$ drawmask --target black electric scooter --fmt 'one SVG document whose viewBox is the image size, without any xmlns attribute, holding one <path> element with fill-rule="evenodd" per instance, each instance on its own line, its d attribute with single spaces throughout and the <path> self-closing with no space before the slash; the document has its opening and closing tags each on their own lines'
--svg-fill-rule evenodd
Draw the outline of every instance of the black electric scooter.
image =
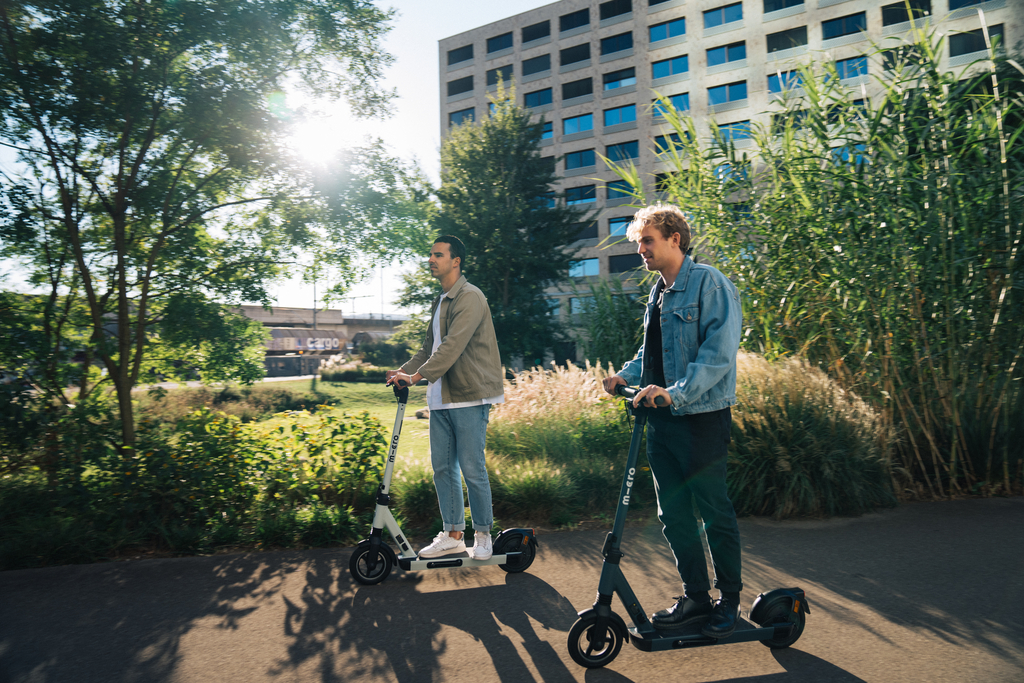
<svg viewBox="0 0 1024 683">
<path fill-rule="evenodd" d="M 492 557 L 486 560 L 477 560 L 464 553 L 420 560 L 399 527 L 390 507 L 390 488 L 401 429 L 409 394 L 409 386 L 401 382 L 402 386 L 394 385 L 393 389 L 398 402 L 398 407 L 383 478 L 377 490 L 376 507 L 369 538 L 360 542 L 350 558 L 350 573 L 357 582 L 368 585 L 378 584 L 385 580 L 396 565 L 408 571 L 463 567 L 478 567 L 496 564 L 508 573 L 524 572 L 532 563 L 536 555 L 537 540 L 533 529 L 521 528 L 505 529 L 494 539 Z M 381 540 L 385 526 L 401 550 L 397 557 L 394 550 Z"/>
<path fill-rule="evenodd" d="M 596 602 L 591 608 L 578 613 L 579 617 L 568 633 L 567 643 L 570 656 L 579 665 L 589 668 L 603 667 L 614 660 L 627 636 L 635 647 L 646 652 L 754 641 L 759 641 L 770 648 L 785 648 L 796 642 L 803 632 L 809 607 L 803 590 L 799 588 L 777 589 L 758 595 L 754 601 L 749 617 L 753 624 L 741 618 L 733 634 L 717 640 L 700 633 L 701 624 L 688 625 L 678 630 L 655 629 L 621 571 L 620 562 L 624 555 L 620 550 L 622 535 L 636 473 L 640 444 L 647 421 L 649 408 L 634 408 L 627 401 L 627 408 L 635 421 L 613 528 L 606 538 L 602 551 L 604 558 Z M 628 627 L 623 619 L 611 610 L 612 594 L 617 594 L 634 624 Z M 637 394 L 637 389 L 619 385 L 615 392 L 630 400 Z"/>
</svg>

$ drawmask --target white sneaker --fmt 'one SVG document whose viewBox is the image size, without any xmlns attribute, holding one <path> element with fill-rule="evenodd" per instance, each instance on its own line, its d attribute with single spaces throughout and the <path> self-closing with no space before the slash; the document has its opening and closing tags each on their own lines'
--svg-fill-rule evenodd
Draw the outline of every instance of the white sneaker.
<svg viewBox="0 0 1024 683">
<path fill-rule="evenodd" d="M 488 532 L 475 531 L 475 542 L 471 552 L 472 557 L 477 560 L 486 560 L 491 558 L 493 553 L 492 546 L 492 540 Z"/>
<path fill-rule="evenodd" d="M 460 553 L 466 551 L 466 546 L 463 538 L 457 539 L 453 538 L 445 531 L 440 531 L 432 542 L 418 553 L 419 557 L 426 558 L 433 558 Z"/>
</svg>

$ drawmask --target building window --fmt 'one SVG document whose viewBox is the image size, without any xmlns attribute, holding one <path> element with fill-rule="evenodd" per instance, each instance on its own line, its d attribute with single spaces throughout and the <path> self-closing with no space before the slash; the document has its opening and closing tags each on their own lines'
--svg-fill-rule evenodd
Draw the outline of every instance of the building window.
<svg viewBox="0 0 1024 683">
<path fill-rule="evenodd" d="M 624 180 L 619 180 L 608 182 L 606 186 L 606 200 L 614 200 L 632 197 L 632 187 L 628 181 Z"/>
<path fill-rule="evenodd" d="M 468 76 L 448 82 L 447 87 L 448 97 L 468 92 L 473 90 L 473 76 Z"/>
<path fill-rule="evenodd" d="M 546 37 L 550 36 L 550 23 L 547 19 L 543 21 L 526 27 L 522 28 L 522 42 L 526 43 Z"/>
<path fill-rule="evenodd" d="M 574 226 L 578 228 L 578 231 L 572 241 L 576 241 L 588 239 L 594 239 L 598 237 L 598 225 L 596 221 L 585 223 L 575 223 Z"/>
<path fill-rule="evenodd" d="M 633 48 L 633 37 L 631 32 L 627 32 L 602 39 L 600 45 L 601 55 L 606 55 Z"/>
<path fill-rule="evenodd" d="M 653 7 L 657 5 L 662 4 L 669 1 L 670 0 L 649 0 L 648 6 Z"/>
<path fill-rule="evenodd" d="M 592 185 L 570 188 L 565 191 L 566 204 L 570 206 L 596 202 L 596 187 Z M 591 154 L 594 152 L 591 149 Z"/>
<path fill-rule="evenodd" d="M 584 43 L 560 51 L 560 65 L 564 66 L 570 64 L 588 60 L 590 59 L 590 43 Z"/>
<path fill-rule="evenodd" d="M 718 127 L 724 142 L 748 139 L 752 136 L 751 124 L 749 120 L 746 120 L 728 124 L 724 124 Z"/>
<path fill-rule="evenodd" d="M 512 80 L 513 72 L 513 66 L 511 65 L 504 66 L 489 70 L 486 73 L 486 85 L 491 86 L 495 85 L 500 81 L 507 85 Z"/>
<path fill-rule="evenodd" d="M 469 108 L 458 111 L 449 113 L 449 126 L 456 126 L 465 123 L 470 123 L 474 121 L 475 117 L 475 112 L 474 108 Z"/>
<path fill-rule="evenodd" d="M 635 68 L 632 67 L 608 73 L 603 75 L 603 86 L 605 91 L 611 90 L 636 84 Z"/>
<path fill-rule="evenodd" d="M 543 124 L 541 140 L 553 139 L 553 122 L 545 121 Z"/>
<path fill-rule="evenodd" d="M 567 100 L 592 94 L 592 78 L 583 79 L 563 84 L 562 89 L 562 99 Z"/>
<path fill-rule="evenodd" d="M 583 115 L 563 119 L 563 135 L 568 135 L 593 130 L 593 115 L 588 113 Z"/>
<path fill-rule="evenodd" d="M 636 108 L 635 104 L 631 104 L 615 108 L 604 110 L 604 126 L 609 126 L 636 121 Z"/>
<path fill-rule="evenodd" d="M 580 277 L 595 276 L 599 274 L 599 259 L 594 258 L 575 261 L 570 262 L 570 267 L 569 276 L 575 278 Z M 573 303 L 579 300 L 574 298 L 570 300 Z M 571 310 L 572 313 L 578 313 L 580 310 Z M 577 308 L 571 305 L 571 309 Z"/>
<path fill-rule="evenodd" d="M 554 192 L 546 192 L 538 197 L 538 202 L 543 206 L 547 208 L 555 208 L 556 202 Z"/>
<path fill-rule="evenodd" d="M 967 32 L 951 34 L 949 38 L 949 56 L 953 57 L 987 50 L 982 29 Z M 1003 24 L 988 27 L 989 37 L 994 46 L 1001 46 L 1003 42 Z"/>
<path fill-rule="evenodd" d="M 866 12 L 859 12 L 859 13 L 848 15 L 831 20 L 822 22 L 823 40 L 827 40 L 847 35 L 855 34 L 866 30 Z"/>
<path fill-rule="evenodd" d="M 768 13 L 802 5 L 804 4 L 804 0 L 764 0 L 764 13 Z"/>
<path fill-rule="evenodd" d="M 931 5 L 930 0 L 909 0 L 909 12 L 906 2 L 899 2 L 882 6 L 882 22 L 883 26 L 888 26 L 911 21 L 911 18 L 920 18 L 931 14 Z"/>
<path fill-rule="evenodd" d="M 610 0 L 599 5 L 599 12 L 600 20 L 604 20 L 632 12 L 632 0 Z"/>
<path fill-rule="evenodd" d="M 513 47 L 513 32 L 509 32 L 504 34 L 487 39 L 487 52 L 488 54 Z"/>
<path fill-rule="evenodd" d="M 524 107 L 529 108 L 537 107 L 553 103 L 552 102 L 552 89 L 549 88 L 544 89 L 524 94 Z"/>
<path fill-rule="evenodd" d="M 659 135 L 654 138 L 655 148 L 655 152 L 658 154 L 662 154 L 672 149 L 681 149 L 683 145 L 680 135 L 676 132 L 672 132 L 667 136 L 663 135 Z"/>
<path fill-rule="evenodd" d="M 745 42 L 742 41 L 727 45 L 709 49 L 707 51 L 707 65 L 710 67 L 746 59 L 746 55 Z"/>
<path fill-rule="evenodd" d="M 866 56 L 859 56 L 836 61 L 836 68 L 841 80 L 867 75 L 868 71 L 868 62 Z"/>
<path fill-rule="evenodd" d="M 472 44 L 448 51 L 448 66 L 473 59 L 473 45 Z"/>
<path fill-rule="evenodd" d="M 789 71 L 768 75 L 768 89 L 770 93 L 779 93 L 785 90 L 802 87 L 802 82 L 800 73 L 794 69 Z"/>
<path fill-rule="evenodd" d="M 595 150 L 591 149 L 568 153 L 565 156 L 565 166 L 566 170 L 571 170 L 581 168 L 594 167 L 596 164 Z"/>
<path fill-rule="evenodd" d="M 557 298 L 547 299 L 548 307 L 548 315 L 555 318 L 559 317 L 560 313 L 560 300 Z"/>
<path fill-rule="evenodd" d="M 565 32 L 580 27 L 589 25 L 590 21 L 589 12 L 589 7 L 561 16 L 559 22 L 560 32 Z"/>
<path fill-rule="evenodd" d="M 683 17 L 677 19 L 653 25 L 649 27 L 649 42 L 652 44 L 659 41 L 679 36 L 685 35 L 686 29 L 685 18 Z"/>
<path fill-rule="evenodd" d="M 746 81 L 741 81 L 715 87 L 708 88 L 709 104 L 713 106 L 746 99 L 747 97 L 747 86 Z"/>
<path fill-rule="evenodd" d="M 618 162 L 639 158 L 639 145 L 638 141 L 631 141 L 622 143 L 606 146 L 606 156 L 610 162 Z"/>
<path fill-rule="evenodd" d="M 622 217 L 616 218 L 609 219 L 609 234 L 612 236 L 622 236 L 626 235 L 627 229 L 632 221 L 632 217 Z"/>
<path fill-rule="evenodd" d="M 981 4 L 988 0 L 949 0 L 949 10 L 951 11 L 962 8 L 976 5 Z"/>
<path fill-rule="evenodd" d="M 809 115 L 809 111 L 805 109 L 800 110 L 794 110 L 770 115 L 771 119 L 770 126 L 772 135 L 777 136 L 782 134 L 788 125 L 797 130 L 803 128 L 806 120 Z"/>
<path fill-rule="evenodd" d="M 683 93 L 678 95 L 670 96 L 667 98 L 672 107 L 679 112 L 684 112 L 689 110 L 689 98 L 688 93 Z M 664 108 L 659 100 L 654 100 L 653 105 L 654 117 L 662 117 L 665 112 Z"/>
<path fill-rule="evenodd" d="M 688 72 L 688 54 L 652 63 L 652 78 L 657 79 Z"/>
<path fill-rule="evenodd" d="M 724 6 L 703 12 L 704 24 L 705 29 L 711 28 L 742 20 L 742 2 Z"/>
<path fill-rule="evenodd" d="M 550 70 L 551 66 L 551 54 L 546 54 L 537 57 L 522 61 L 522 74 L 525 76 Z"/>
<path fill-rule="evenodd" d="M 769 54 L 775 52 L 796 47 L 808 45 L 807 27 L 803 26 L 783 31 L 766 35 L 767 51 Z"/>
<path fill-rule="evenodd" d="M 609 273 L 621 273 L 641 268 L 644 266 L 642 257 L 636 253 L 616 255 L 609 256 Z"/>
<path fill-rule="evenodd" d="M 675 174 L 667 172 L 655 174 L 654 180 L 655 192 L 660 194 L 667 192 L 671 189 L 672 182 Z"/>
</svg>

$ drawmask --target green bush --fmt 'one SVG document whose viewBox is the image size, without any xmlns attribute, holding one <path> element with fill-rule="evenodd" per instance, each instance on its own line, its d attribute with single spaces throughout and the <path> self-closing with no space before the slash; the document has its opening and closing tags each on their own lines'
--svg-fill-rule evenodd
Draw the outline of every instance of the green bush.
<svg viewBox="0 0 1024 683">
<path fill-rule="evenodd" d="M 317 406 L 334 404 L 338 400 L 329 393 L 312 390 L 299 390 L 272 384 L 259 384 L 251 386 L 200 387 L 192 388 L 185 387 L 168 390 L 160 388 L 141 394 L 136 400 L 138 417 L 156 422 L 173 424 L 200 408 L 206 407 L 237 417 L 244 422 L 258 421 L 279 412 L 295 410 L 315 410 Z"/>
<path fill-rule="evenodd" d="M 395 343 L 390 340 L 367 341 L 359 345 L 358 352 L 364 362 L 371 365 L 387 368 L 396 368 L 408 360 L 411 356 L 408 346 L 403 343 Z"/>
<path fill-rule="evenodd" d="M 772 363 L 751 354 L 739 355 L 740 379 L 737 390 L 739 404 L 733 409 L 733 429 L 729 460 L 728 485 L 738 514 L 768 515 L 772 517 L 854 515 L 896 503 L 889 463 L 882 448 L 891 439 L 879 416 L 860 398 L 841 389 L 820 370 L 801 360 L 793 359 Z"/>
</svg>

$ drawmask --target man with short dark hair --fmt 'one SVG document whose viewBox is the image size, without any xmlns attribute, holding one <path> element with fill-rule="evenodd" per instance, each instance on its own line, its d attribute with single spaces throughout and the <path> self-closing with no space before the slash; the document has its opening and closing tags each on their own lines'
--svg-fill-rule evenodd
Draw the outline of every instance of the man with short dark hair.
<svg viewBox="0 0 1024 683">
<path fill-rule="evenodd" d="M 702 634 L 715 638 L 731 636 L 738 620 L 742 586 L 740 538 L 736 517 L 726 486 L 726 459 L 731 426 L 731 406 L 735 404 L 736 364 L 742 325 L 741 304 L 737 288 L 717 269 L 687 257 L 691 233 L 683 212 L 675 206 L 659 205 L 639 210 L 626 233 L 637 245 L 647 270 L 661 274 L 651 291 L 644 323 L 646 337 L 636 357 L 624 365 L 618 374 L 604 380 L 605 389 L 612 394 L 618 384 L 638 384 L 643 387 L 633 401 L 652 408 L 647 427 L 647 456 L 654 476 L 659 512 L 685 591 L 673 605 L 652 615 L 652 623 L 658 629 L 675 629 L 691 623 L 702 623 Z M 710 547 L 720 599 L 712 606 L 709 580 L 694 502 L 700 513 Z M 655 408 L 657 398 L 665 399 L 666 407 Z"/>
<path fill-rule="evenodd" d="M 458 237 L 445 235 L 437 238 L 432 246 L 428 262 L 432 275 L 439 280 L 443 293 L 432 305 L 428 330 L 421 349 L 398 370 L 387 372 L 388 385 L 400 380 L 412 385 L 424 378 L 428 379 L 429 438 L 434 481 L 444 528 L 419 555 L 425 558 L 439 557 L 466 551 L 463 533 L 466 525 L 462 481 L 464 475 L 469 496 L 475 542 L 470 552 L 475 559 L 489 559 L 492 555 L 491 528 L 493 524 L 492 501 L 484 453 L 490 406 L 504 401 L 501 363 L 489 306 L 481 290 L 467 282 L 461 271 L 467 250 Z"/>
</svg>

